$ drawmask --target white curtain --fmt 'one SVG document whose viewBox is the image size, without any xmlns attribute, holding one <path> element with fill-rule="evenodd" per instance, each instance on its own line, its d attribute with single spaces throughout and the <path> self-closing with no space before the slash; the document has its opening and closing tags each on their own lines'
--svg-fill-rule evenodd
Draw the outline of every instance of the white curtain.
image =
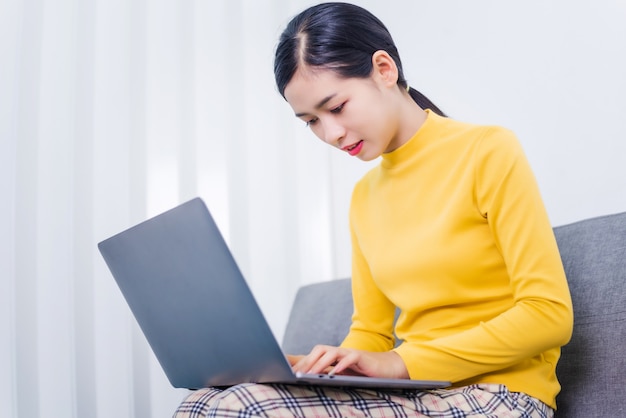
<svg viewBox="0 0 626 418">
<path fill-rule="evenodd" d="M 283 24 L 302 4 L 277 1 L 22 0 L 0 0 L 0 78 L 1 188 L 0 225 L 2 280 L 0 286 L 0 417 L 170 417 L 185 391 L 171 389 L 95 247 L 100 240 L 194 196 L 202 196 L 214 214 L 278 338 L 282 333 L 295 290 L 303 283 L 338 277 L 331 225 L 331 159 L 328 149 L 313 139 L 275 90 L 272 69 L 273 49 Z"/>
<path fill-rule="evenodd" d="M 275 90 L 272 69 L 273 50 L 280 31 L 291 16 L 312 2 L 280 0 L 0 0 L 0 417 L 169 417 L 186 392 L 169 386 L 95 246 L 102 239 L 197 195 L 205 198 L 277 337 L 281 338 L 294 292 L 301 284 L 349 275 L 350 255 L 346 219 L 350 189 L 357 178 L 369 167 L 316 141 Z M 518 3 L 484 1 L 427 2 L 358 0 L 383 19 L 398 42 L 409 81 L 458 119 L 503 124 L 517 131 L 534 166 L 554 224 L 590 216 L 626 210 L 625 134 L 626 10 L 623 2 L 537 1 Z"/>
</svg>

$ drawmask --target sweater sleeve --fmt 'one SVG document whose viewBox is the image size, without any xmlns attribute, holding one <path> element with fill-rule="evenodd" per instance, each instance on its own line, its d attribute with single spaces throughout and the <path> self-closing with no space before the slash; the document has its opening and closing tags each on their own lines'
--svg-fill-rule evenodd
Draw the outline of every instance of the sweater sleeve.
<svg viewBox="0 0 626 418">
<path fill-rule="evenodd" d="M 352 291 L 354 307 L 352 322 L 349 333 L 340 346 L 344 347 L 379 352 L 391 350 L 394 346 L 393 323 L 395 308 L 394 304 L 382 293 L 374 282 L 366 260 L 360 250 L 353 228 L 351 228 L 352 254 Z"/>
<path fill-rule="evenodd" d="M 537 184 L 528 162 L 515 136 L 508 131 L 490 129 L 476 148 L 473 156 L 475 168 L 475 199 L 478 211 L 486 218 L 495 243 L 503 258 L 510 280 L 514 303 L 512 307 L 499 315 L 464 331 L 427 341 L 405 343 L 394 350 L 403 358 L 411 378 L 443 379 L 458 382 L 476 376 L 513 366 L 548 350 L 565 344 L 571 336 L 573 317 L 570 295 L 553 231 L 543 204 Z"/>
</svg>

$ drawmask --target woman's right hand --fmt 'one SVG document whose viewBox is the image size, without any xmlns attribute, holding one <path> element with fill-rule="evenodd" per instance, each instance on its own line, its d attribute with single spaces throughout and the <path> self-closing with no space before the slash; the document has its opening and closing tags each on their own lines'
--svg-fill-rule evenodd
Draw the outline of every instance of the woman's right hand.
<svg viewBox="0 0 626 418">
<path fill-rule="evenodd" d="M 374 377 L 397 378 L 409 378 L 408 372 L 404 363 L 400 356 L 393 351 L 383 352 L 373 352 L 322 345 L 317 345 L 307 356 L 287 356 L 294 371 L 309 374 L 325 373 L 334 374 L 361 375 Z"/>
<path fill-rule="evenodd" d="M 304 355 L 288 355 L 290 354 L 286 355 L 287 359 L 292 367 L 294 367 L 299 361 L 305 357 Z"/>
</svg>

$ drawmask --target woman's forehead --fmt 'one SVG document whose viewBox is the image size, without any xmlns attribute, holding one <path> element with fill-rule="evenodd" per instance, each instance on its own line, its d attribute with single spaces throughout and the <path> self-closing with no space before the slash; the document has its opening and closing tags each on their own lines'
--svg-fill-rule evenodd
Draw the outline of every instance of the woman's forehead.
<svg viewBox="0 0 626 418">
<path fill-rule="evenodd" d="M 293 106 L 297 104 L 304 107 L 314 106 L 323 98 L 336 92 L 346 80 L 339 77 L 333 71 L 326 69 L 318 69 L 313 71 L 309 70 L 298 70 L 294 75 L 285 88 L 285 99 Z"/>
<path fill-rule="evenodd" d="M 284 92 L 286 100 L 294 109 L 298 114 L 299 110 L 295 107 L 304 107 L 303 111 L 309 111 L 316 107 L 320 102 L 329 97 L 357 89 L 368 82 L 368 79 L 353 77 L 346 78 L 339 75 L 331 69 L 325 69 L 321 69 L 297 71 L 287 85 Z"/>
</svg>

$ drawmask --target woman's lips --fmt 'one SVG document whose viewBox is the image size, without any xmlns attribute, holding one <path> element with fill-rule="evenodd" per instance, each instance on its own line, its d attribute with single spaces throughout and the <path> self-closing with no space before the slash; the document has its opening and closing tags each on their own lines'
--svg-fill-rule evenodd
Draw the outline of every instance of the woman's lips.
<svg viewBox="0 0 626 418">
<path fill-rule="evenodd" d="M 363 146 L 363 140 L 361 140 L 355 144 L 342 148 L 352 156 L 355 156 L 359 154 Z"/>
</svg>

